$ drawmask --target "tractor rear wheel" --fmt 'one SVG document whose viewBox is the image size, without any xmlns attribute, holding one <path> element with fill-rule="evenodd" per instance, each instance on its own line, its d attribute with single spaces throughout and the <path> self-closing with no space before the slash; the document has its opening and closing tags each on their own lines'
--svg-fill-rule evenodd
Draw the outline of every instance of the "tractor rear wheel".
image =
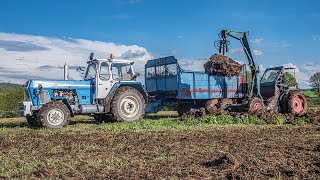
<svg viewBox="0 0 320 180">
<path fill-rule="evenodd" d="M 140 119 L 143 118 L 145 111 L 145 101 L 142 94 L 136 89 L 128 86 L 124 86 L 117 89 L 115 94 L 112 99 L 111 106 L 111 115 L 113 120 L 120 122 L 132 122 Z"/>
<path fill-rule="evenodd" d="M 254 98 L 250 100 L 248 112 L 251 113 L 256 113 L 256 112 L 264 110 L 265 107 L 263 101 L 259 98 Z"/>
<path fill-rule="evenodd" d="M 290 97 L 287 100 L 287 112 L 290 113 L 299 115 L 303 115 L 306 114 L 307 110 L 307 102 L 305 97 L 301 92 L 297 91 L 293 91 L 292 93 L 291 91 L 288 97 Z"/>
<path fill-rule="evenodd" d="M 40 109 L 39 114 L 40 125 L 43 127 L 47 128 L 51 128 L 55 129 L 57 128 L 61 128 L 67 125 L 69 121 L 70 117 L 70 112 L 67 106 L 62 102 L 51 102 L 46 104 Z"/>
</svg>

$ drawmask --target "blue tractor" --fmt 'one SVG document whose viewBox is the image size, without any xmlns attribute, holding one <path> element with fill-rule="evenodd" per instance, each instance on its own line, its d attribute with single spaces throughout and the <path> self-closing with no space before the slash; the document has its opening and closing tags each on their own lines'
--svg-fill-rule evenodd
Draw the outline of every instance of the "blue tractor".
<svg viewBox="0 0 320 180">
<path fill-rule="evenodd" d="M 69 119 L 77 114 L 92 115 L 98 121 L 104 121 L 106 120 L 131 122 L 142 118 L 145 112 L 145 107 L 148 100 L 147 94 L 144 89 L 141 83 L 136 81 L 138 73 L 135 73 L 133 67 L 134 62 L 126 60 L 117 60 L 112 58 L 108 59 L 94 59 L 91 53 L 87 68 L 80 68 L 85 75 L 84 80 L 28 80 L 25 86 L 25 101 L 19 103 L 20 110 L 20 114 L 25 117 L 30 125 L 35 127 L 60 128 L 68 124 Z"/>
</svg>

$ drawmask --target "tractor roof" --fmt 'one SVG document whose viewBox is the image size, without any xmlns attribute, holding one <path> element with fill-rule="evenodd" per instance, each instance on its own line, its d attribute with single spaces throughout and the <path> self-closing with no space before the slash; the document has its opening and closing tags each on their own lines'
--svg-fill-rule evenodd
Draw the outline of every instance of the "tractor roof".
<svg viewBox="0 0 320 180">
<path fill-rule="evenodd" d="M 122 59 L 95 59 L 91 61 L 97 61 L 95 62 L 102 61 L 103 61 L 115 63 L 125 63 L 132 64 L 135 62 L 133 61 Z"/>
</svg>

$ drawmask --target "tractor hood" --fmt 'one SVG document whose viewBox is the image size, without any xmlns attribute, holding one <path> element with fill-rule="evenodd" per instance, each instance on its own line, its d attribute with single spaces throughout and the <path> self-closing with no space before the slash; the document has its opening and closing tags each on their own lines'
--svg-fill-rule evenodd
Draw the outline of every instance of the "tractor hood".
<svg viewBox="0 0 320 180">
<path fill-rule="evenodd" d="M 37 95 L 39 91 L 43 92 L 42 95 L 48 97 L 46 98 L 50 99 L 54 98 L 53 91 L 56 90 L 74 90 L 77 94 L 78 96 L 85 97 L 80 99 L 79 102 L 83 104 L 90 104 L 90 100 L 92 99 L 93 92 L 92 94 L 92 81 L 90 80 L 28 80 L 25 86 L 25 100 L 30 101 L 32 102 L 33 106 L 42 106 L 43 104 L 39 99 L 43 98 Z"/>
<path fill-rule="evenodd" d="M 91 82 L 90 80 L 85 81 L 81 80 L 30 80 L 28 84 L 29 84 L 29 88 L 36 89 L 37 89 L 41 86 L 44 89 L 66 89 L 85 88 L 90 88 Z"/>
</svg>

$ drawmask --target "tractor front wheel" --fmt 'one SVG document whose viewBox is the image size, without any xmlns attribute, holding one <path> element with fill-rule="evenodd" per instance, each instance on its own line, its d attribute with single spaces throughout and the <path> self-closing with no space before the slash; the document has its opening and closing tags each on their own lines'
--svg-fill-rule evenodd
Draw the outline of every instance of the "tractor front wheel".
<svg viewBox="0 0 320 180">
<path fill-rule="evenodd" d="M 41 126 L 47 128 L 54 128 L 52 129 L 58 128 L 62 128 L 62 127 L 67 125 L 69 121 L 70 117 L 70 112 L 67 106 L 62 102 L 51 102 L 46 104 L 40 109 L 39 114 L 39 118 Z"/>
<path fill-rule="evenodd" d="M 37 128 L 40 127 L 40 124 L 37 118 L 35 117 L 37 116 L 27 116 L 26 119 L 28 123 L 30 126 L 31 127 Z"/>
<path fill-rule="evenodd" d="M 145 112 L 145 101 L 141 93 L 136 89 L 132 87 L 126 86 L 117 89 L 115 94 L 113 97 L 111 105 L 111 115 L 114 120 L 120 122 L 132 122 L 138 120 L 142 118 Z"/>
</svg>

